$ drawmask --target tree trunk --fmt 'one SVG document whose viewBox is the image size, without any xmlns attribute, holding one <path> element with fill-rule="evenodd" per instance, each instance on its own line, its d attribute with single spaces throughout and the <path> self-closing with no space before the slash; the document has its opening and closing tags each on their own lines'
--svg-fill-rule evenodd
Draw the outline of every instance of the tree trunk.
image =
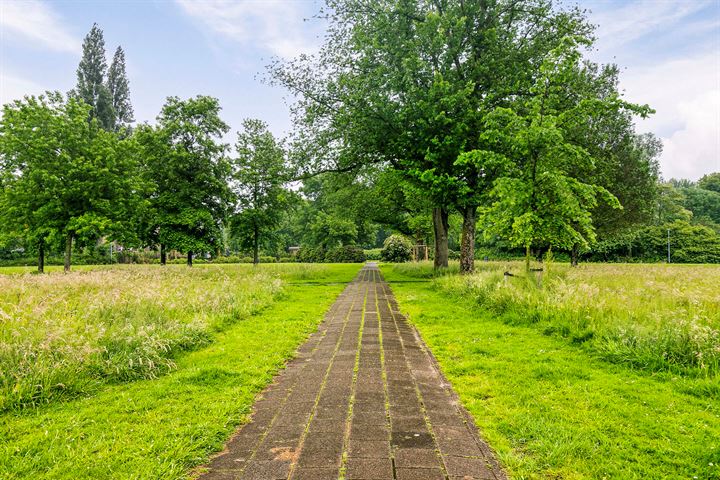
<svg viewBox="0 0 720 480">
<path fill-rule="evenodd" d="M 530 265 L 531 249 L 529 244 L 527 245 L 526 246 L 526 250 L 525 263 L 526 273 L 529 279 L 530 269 Z"/>
<path fill-rule="evenodd" d="M 448 231 L 449 227 L 448 220 L 448 213 L 446 209 L 437 207 L 438 208 L 433 208 L 433 221 L 435 245 L 434 269 L 448 268 Z"/>
<path fill-rule="evenodd" d="M 187 265 L 188 267 L 192 267 L 193 265 L 193 252 L 191 251 L 190 250 L 187 254 Z"/>
<path fill-rule="evenodd" d="M 44 274 L 45 253 L 44 249 L 45 245 L 45 243 L 44 239 L 40 239 L 38 245 L 38 273 L 42 274 L 43 272 Z"/>
<path fill-rule="evenodd" d="M 475 239 L 476 219 L 477 207 L 473 206 L 465 209 L 463 213 L 463 220 L 460 257 L 460 274 L 470 274 L 474 272 Z"/>
<path fill-rule="evenodd" d="M 254 224 L 253 229 L 253 264 L 256 265 L 259 263 L 259 230 L 257 224 Z"/>
<path fill-rule="evenodd" d="M 160 244 L 160 262 L 162 266 L 166 265 L 167 258 L 167 254 L 165 245 L 164 244 Z"/>
<path fill-rule="evenodd" d="M 579 258 L 579 244 L 575 243 L 577 244 L 574 244 L 571 250 L 571 265 L 572 267 L 576 267 L 578 266 Z"/>
<path fill-rule="evenodd" d="M 67 234 L 64 261 L 64 272 L 70 272 L 71 262 L 72 246 L 74 234 L 71 232 Z"/>
</svg>

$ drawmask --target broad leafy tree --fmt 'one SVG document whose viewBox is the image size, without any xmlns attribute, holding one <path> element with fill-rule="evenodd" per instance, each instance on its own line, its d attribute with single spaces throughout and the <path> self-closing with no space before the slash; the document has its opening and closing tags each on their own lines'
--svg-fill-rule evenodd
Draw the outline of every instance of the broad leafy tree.
<svg viewBox="0 0 720 480">
<path fill-rule="evenodd" d="M 226 156 L 227 145 L 221 142 L 222 136 L 230 129 L 220 117 L 220 106 L 217 99 L 205 95 L 185 100 L 174 97 L 168 98 L 158 118 L 157 127 L 141 126 L 135 135 L 142 148 L 144 176 L 154 185 L 149 196 L 149 207 L 145 221 L 146 242 L 160 245 L 161 263 L 165 263 L 167 249 L 174 249 L 186 253 L 188 266 L 192 265 L 193 254 L 203 252 L 215 252 L 222 247 L 222 226 L 228 212 L 231 195 L 228 182 L 231 171 L 229 162 Z"/>
<path fill-rule="evenodd" d="M 0 132 L 0 155 L 2 159 L 3 209 L 3 226 L 23 235 L 29 243 L 36 244 L 39 255 L 38 267 L 42 272 L 44 245 L 49 238 L 63 239 L 65 246 L 65 271 L 70 270 L 73 243 L 78 240 L 95 240 L 104 234 L 116 239 L 132 240 L 126 233 L 131 230 L 129 223 L 141 186 L 135 174 L 137 153 L 133 139 L 119 140 L 114 133 L 104 131 L 95 118 L 88 123 L 90 106 L 73 97 L 66 100 L 58 93 L 49 93 L 45 96 L 29 97 L 4 106 Z"/>
<path fill-rule="evenodd" d="M 242 247 L 251 249 L 253 253 L 253 264 L 259 263 L 259 248 L 267 243 L 282 219 L 285 209 L 291 208 L 293 195 L 284 188 L 284 184 L 290 179 L 286 165 L 284 148 L 268 129 L 267 123 L 254 119 L 245 119 L 243 123 L 243 130 L 239 132 L 236 146 L 237 157 L 233 159 L 232 187 L 236 198 L 235 214 L 232 219 L 232 231 Z"/>
<path fill-rule="evenodd" d="M 720 194 L 720 172 L 715 172 L 703 176 L 698 182 L 698 187 L 706 190 L 710 190 Z"/>
<path fill-rule="evenodd" d="M 574 39 L 566 38 L 561 46 L 551 52 L 541 66 L 539 77 L 532 90 L 533 95 L 523 110 L 499 108 L 488 115 L 485 135 L 490 136 L 507 145 L 512 165 L 506 169 L 507 174 L 495 181 L 491 194 L 495 201 L 484 211 L 484 218 L 489 232 L 508 238 L 513 245 L 525 247 L 526 253 L 526 266 L 529 270 L 530 248 L 537 244 L 569 249 L 576 245 L 588 247 L 596 238 L 592 214 L 600 198 L 614 208 L 621 208 L 617 198 L 601 185 L 592 183 L 574 174 L 579 168 L 586 171 L 592 169 L 594 159 L 588 150 L 573 142 L 567 132 L 578 122 L 588 122 L 610 110 L 626 110 L 644 116 L 650 113 L 650 109 L 625 102 L 618 97 L 600 98 L 593 96 L 579 96 L 571 106 L 567 104 L 568 88 L 578 74 L 581 56 Z"/>
<path fill-rule="evenodd" d="M 455 163 L 461 153 L 478 148 L 477 139 L 482 123 L 482 112 L 503 105 L 529 92 L 542 57 L 568 33 L 588 33 L 590 28 L 578 10 L 558 11 L 549 0 L 486 1 L 474 0 L 462 2 L 380 0 L 328 1 L 330 26 L 325 46 L 315 60 L 303 59 L 273 66 L 272 73 L 274 79 L 301 97 L 296 109 L 298 158 L 306 172 L 345 171 L 371 163 L 382 163 L 392 166 L 420 188 L 433 207 L 436 267 L 446 267 L 448 258 L 448 216 L 451 209 L 458 209 L 467 219 L 466 230 L 473 231 L 476 206 L 463 194 L 469 188 L 474 190 L 484 173 L 466 161 L 459 172 Z M 471 257 L 474 244 L 462 250 Z M 471 243 L 473 234 L 462 237 Z"/>
</svg>

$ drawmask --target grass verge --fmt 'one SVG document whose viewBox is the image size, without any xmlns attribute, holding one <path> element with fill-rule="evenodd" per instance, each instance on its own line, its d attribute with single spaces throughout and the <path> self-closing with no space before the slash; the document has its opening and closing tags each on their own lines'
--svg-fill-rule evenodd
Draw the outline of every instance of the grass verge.
<svg viewBox="0 0 720 480">
<path fill-rule="evenodd" d="M 175 370 L 159 378 L 103 386 L 91 396 L 0 415 L 0 478 L 7 479 L 130 479 L 185 479 L 190 469 L 205 462 L 211 453 L 217 451 L 237 425 L 245 421 L 255 397 L 284 364 L 296 348 L 317 325 L 342 288 L 342 284 L 318 286 L 300 284 L 285 286 L 268 307 L 228 326 L 214 335 L 212 344 L 191 352 L 184 352 L 175 358 Z M 359 265 L 322 266 L 330 279 L 352 279 Z M 286 279 L 294 276 L 285 272 Z"/>
<path fill-rule="evenodd" d="M 390 283 L 402 309 L 407 313 L 437 358 L 443 370 L 513 479 L 687 478 L 720 479 L 720 404 L 715 393 L 717 378 L 701 378 L 668 373 L 656 374 L 605 361 L 580 346 L 531 326 L 504 322 L 469 296 L 452 296 L 435 281 L 419 282 L 417 276 L 404 274 L 386 265 L 382 271 Z"/>
</svg>

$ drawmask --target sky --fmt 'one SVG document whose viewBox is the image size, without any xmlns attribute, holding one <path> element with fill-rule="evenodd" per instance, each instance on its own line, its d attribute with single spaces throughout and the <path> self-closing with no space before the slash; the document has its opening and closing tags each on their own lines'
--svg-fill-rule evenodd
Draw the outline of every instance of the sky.
<svg viewBox="0 0 720 480">
<path fill-rule="evenodd" d="M 67 91 L 74 87 L 83 38 L 95 22 L 104 30 L 108 61 L 119 44 L 125 51 L 132 99 L 136 120 L 153 122 L 167 96 L 191 97 L 200 94 L 218 97 L 223 108 L 222 116 L 235 133 L 245 117 L 259 118 L 267 122 L 274 133 L 281 136 L 291 131 L 288 92 L 264 82 L 266 67 L 274 57 L 288 58 L 316 51 L 322 42 L 324 22 L 313 17 L 322 6 L 321 0 L 100 0 L 0 0 L 0 104 L 47 90 Z M 638 132 L 652 132 L 662 139 L 664 148 L 660 161 L 662 177 L 697 179 L 707 173 L 720 170 L 720 0 L 589 0 L 564 3 L 587 9 L 590 21 L 597 25 L 597 43 L 588 56 L 599 63 L 616 63 L 622 67 L 621 84 L 626 100 L 648 104 L 658 112 L 649 119 L 638 121 Z"/>
</svg>

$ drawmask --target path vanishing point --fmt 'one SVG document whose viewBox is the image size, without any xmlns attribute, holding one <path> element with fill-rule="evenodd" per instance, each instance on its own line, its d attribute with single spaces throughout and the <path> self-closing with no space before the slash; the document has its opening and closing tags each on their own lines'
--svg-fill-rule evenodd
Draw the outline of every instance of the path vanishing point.
<svg viewBox="0 0 720 480">
<path fill-rule="evenodd" d="M 281 479 L 304 480 L 436 480 L 506 479 L 489 448 L 481 439 L 474 424 L 416 331 L 399 311 L 395 298 L 376 265 L 369 262 L 340 295 L 319 327 L 299 349 L 296 356 L 256 401 L 250 422 L 240 428 L 227 444 L 225 450 L 213 459 L 199 478 L 203 480 L 270 480 Z"/>
</svg>

